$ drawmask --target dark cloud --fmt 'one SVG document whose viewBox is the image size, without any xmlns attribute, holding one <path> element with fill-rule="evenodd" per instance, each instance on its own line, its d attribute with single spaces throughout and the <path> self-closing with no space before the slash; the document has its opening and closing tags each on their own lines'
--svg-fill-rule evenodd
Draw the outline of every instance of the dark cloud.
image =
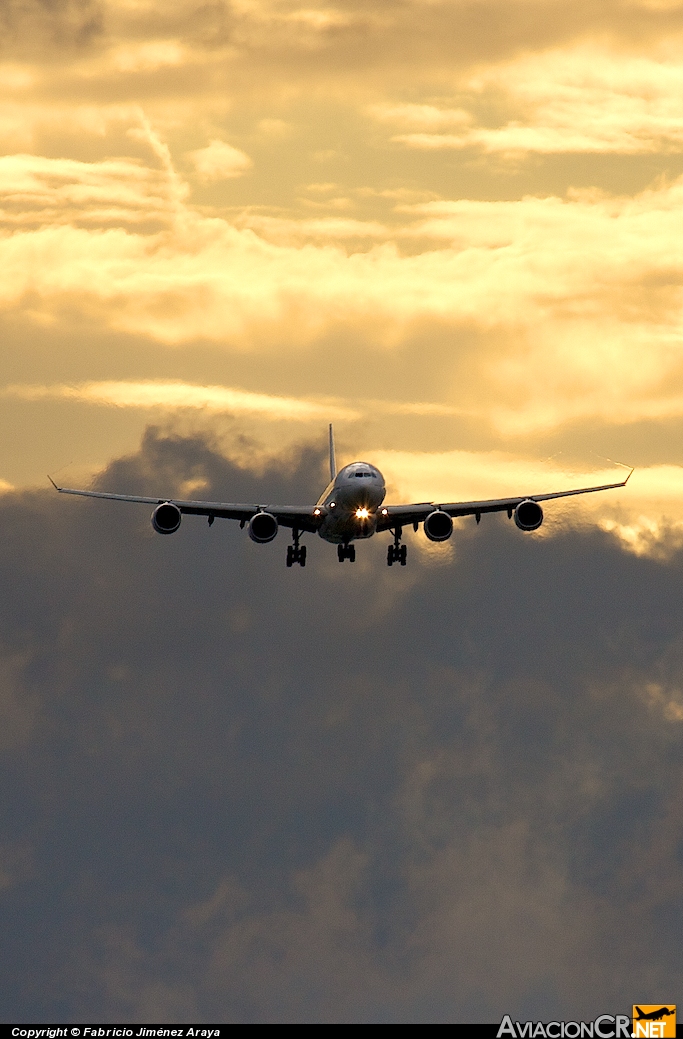
<svg viewBox="0 0 683 1039">
<path fill-rule="evenodd" d="M 27 55 L 47 47 L 61 49 L 80 48 L 88 44 L 101 33 L 103 25 L 103 9 L 98 0 L 0 0 L 0 48 Z"/>
<path fill-rule="evenodd" d="M 125 45 L 142 41 L 177 39 L 191 46 L 217 50 L 230 47 L 230 58 L 220 71 L 209 66 L 205 76 L 194 62 L 186 72 L 175 70 L 170 77 L 162 67 L 150 75 L 143 69 L 129 70 L 130 90 L 117 83 L 124 96 L 154 98 L 160 94 L 154 80 L 161 75 L 166 93 L 180 87 L 185 93 L 219 84 L 239 94 L 247 90 L 251 96 L 290 97 L 303 90 L 309 98 L 313 80 L 316 94 L 340 78 L 351 93 L 360 73 L 364 98 L 371 98 L 374 80 L 380 93 L 388 83 L 405 84 L 406 68 L 412 69 L 408 97 L 425 82 L 452 82 L 453 70 L 486 61 L 504 60 L 526 50 L 565 45 L 579 39 L 611 39 L 618 44 L 644 46 L 679 32 L 683 23 L 681 6 L 656 8 L 626 0 L 605 0 L 599 5 L 582 0 L 570 5 L 556 0 L 459 0 L 437 3 L 385 0 L 346 2 L 338 7 L 295 2 L 246 6 L 219 0 L 168 5 L 160 3 L 123 11 L 106 0 L 0 0 L 0 24 L 4 49 L 25 56 L 35 53 L 43 58 L 50 47 L 59 59 L 61 50 L 106 40 Z M 282 90 L 282 74 L 288 75 L 287 92 Z M 89 91 L 100 89 L 89 79 Z"/>
<path fill-rule="evenodd" d="M 571 533 L 540 540 L 494 518 L 458 532 L 455 563 L 437 568 L 411 544 L 408 568 L 387 570 L 380 538 L 360 546 L 356 566 L 337 564 L 334 549 L 311 537 L 306 570 L 284 568 L 285 534 L 268 547 L 254 546 L 236 525 L 187 518 L 173 538 L 154 535 L 145 509 L 34 492 L 0 499 L 0 709 L 2 713 L 3 839 L 0 848 L 0 896 L 2 907 L 0 995 L 5 1020 L 478 1020 L 624 1012 L 635 998 L 674 999 L 681 966 L 683 812 L 681 808 L 683 569 L 680 553 L 664 563 L 625 554 L 604 534 Z M 324 481 L 323 455 L 305 447 L 282 466 L 261 459 L 256 475 L 221 456 L 204 437 L 176 437 L 151 430 L 137 455 L 114 462 L 97 485 L 128 492 L 174 493 L 184 480 L 207 480 L 206 495 L 241 500 L 310 500 Z M 242 443 L 238 457 L 260 461 L 256 446 Z"/>
<path fill-rule="evenodd" d="M 379 67 L 383 72 L 407 64 L 425 69 L 446 68 L 450 62 L 467 62 L 504 58 L 529 47 L 548 47 L 581 38 L 600 36 L 631 42 L 654 39 L 680 29 L 683 19 L 680 7 L 657 9 L 625 0 L 607 0 L 599 6 L 583 1 L 570 5 L 557 0 L 502 0 L 459 0 L 436 3 L 388 0 L 353 0 L 337 8 L 296 3 L 251 9 L 236 9 L 225 1 L 190 6 L 180 15 L 188 18 L 189 34 L 211 45 L 230 43 L 251 56 L 272 54 L 288 65 L 296 63 L 300 72 L 315 67 L 318 73 L 329 68 L 368 72 Z"/>
<path fill-rule="evenodd" d="M 384 91 L 388 82 L 404 80 L 406 67 L 413 71 L 408 96 L 427 82 L 452 78 L 453 69 L 482 61 L 502 60 L 528 50 L 564 46 L 580 39 L 601 38 L 629 46 L 655 43 L 683 27 L 683 13 L 680 8 L 657 9 L 625 0 L 609 0 L 599 5 L 587 2 L 569 4 L 554 0 L 459 0 L 436 3 L 388 0 L 353 0 L 337 7 L 293 3 L 239 9 L 224 1 L 154 11 L 153 21 L 137 23 L 148 31 L 175 33 L 209 48 L 231 46 L 231 58 L 225 72 L 238 91 L 245 78 L 252 91 L 276 70 L 288 71 L 288 92 L 293 92 L 296 81 L 309 92 L 313 75 L 316 89 L 330 77 L 342 76 L 353 93 L 353 79 L 362 74 L 362 89 L 366 96 L 376 74 L 378 91 Z"/>
</svg>

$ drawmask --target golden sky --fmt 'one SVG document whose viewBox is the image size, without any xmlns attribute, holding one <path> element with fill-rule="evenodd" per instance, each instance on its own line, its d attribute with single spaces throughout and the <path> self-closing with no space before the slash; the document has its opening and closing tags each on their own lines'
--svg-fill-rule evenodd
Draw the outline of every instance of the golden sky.
<svg viewBox="0 0 683 1039">
<path fill-rule="evenodd" d="M 269 452 L 295 441 L 324 438 L 326 420 L 335 420 L 342 457 L 364 456 L 383 465 L 397 496 L 450 497 L 548 491 L 618 461 L 638 466 L 627 493 L 585 505 L 585 512 L 634 538 L 683 520 L 681 319 L 683 164 L 683 4 L 673 0 L 603 0 L 600 4 L 541 0 L 347 0 L 337 6 L 282 0 L 60 0 L 6 0 L 0 7 L 0 311 L 1 481 L 11 485 L 42 484 L 45 471 L 67 466 L 77 479 L 134 447 L 149 422 L 185 429 L 210 428 L 238 453 L 240 434 L 256 437 Z"/>
<path fill-rule="evenodd" d="M 683 972 L 683 350 L 683 0 L 237 0 L 0 0 L 0 492 L 0 706 L 0 764 L 4 780 L 0 858 L 0 1007 L 12 1020 L 173 1022 L 586 1020 L 631 1009 L 632 999 L 673 1000 Z M 409 566 L 386 568 L 387 534 L 361 546 L 353 568 L 311 536 L 308 568 L 285 568 L 285 536 L 258 547 L 235 525 L 187 520 L 173 539 L 155 535 L 145 509 L 57 496 L 45 478 L 128 493 L 302 503 L 323 490 L 327 423 L 335 422 L 340 461 L 362 458 L 381 466 L 393 500 L 453 500 L 541 492 L 624 477 L 618 463 L 637 467 L 625 490 L 548 504 L 542 530 L 527 538 L 503 517 L 468 518 L 446 546 L 408 530 Z"/>
</svg>

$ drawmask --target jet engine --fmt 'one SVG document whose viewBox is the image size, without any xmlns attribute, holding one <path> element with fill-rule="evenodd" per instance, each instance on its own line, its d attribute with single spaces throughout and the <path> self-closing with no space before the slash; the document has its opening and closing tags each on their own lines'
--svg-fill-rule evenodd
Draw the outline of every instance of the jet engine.
<svg viewBox="0 0 683 1039">
<path fill-rule="evenodd" d="M 543 521 L 543 512 L 541 506 L 536 502 L 532 500 L 526 500 L 519 503 L 514 512 L 514 520 L 517 527 L 523 531 L 533 531 L 539 528 Z"/>
<path fill-rule="evenodd" d="M 152 513 L 151 520 L 153 526 L 156 531 L 161 534 L 171 534 L 178 530 L 181 523 L 181 510 L 174 504 L 167 502 L 157 506 Z"/>
<path fill-rule="evenodd" d="M 445 541 L 450 538 L 453 530 L 453 520 L 447 513 L 438 509 L 428 515 L 424 521 L 424 530 L 428 539 L 433 542 L 440 542 Z"/>
<path fill-rule="evenodd" d="M 267 543 L 273 540 L 276 536 L 278 532 L 278 521 L 273 515 L 267 512 L 259 512 L 253 516 L 249 522 L 248 527 L 249 537 L 255 542 L 259 544 Z"/>
</svg>

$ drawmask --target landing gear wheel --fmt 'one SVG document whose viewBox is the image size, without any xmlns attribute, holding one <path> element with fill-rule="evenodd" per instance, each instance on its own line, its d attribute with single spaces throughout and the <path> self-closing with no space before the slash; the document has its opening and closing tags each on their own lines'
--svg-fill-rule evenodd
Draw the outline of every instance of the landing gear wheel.
<svg viewBox="0 0 683 1039">
<path fill-rule="evenodd" d="M 299 544 L 299 531 L 295 528 L 293 531 L 294 544 L 287 547 L 287 552 L 286 563 L 287 567 L 291 567 L 294 563 L 299 563 L 301 567 L 305 566 L 306 556 L 306 547 Z"/>
<path fill-rule="evenodd" d="M 345 546 L 341 545 L 338 545 L 338 559 L 340 563 L 344 563 L 343 562 L 346 556 Z"/>
<path fill-rule="evenodd" d="M 400 544 L 402 531 L 401 527 L 397 527 L 394 531 L 394 543 L 388 547 L 387 556 L 387 565 L 391 567 L 394 563 L 398 563 L 402 566 L 406 566 L 407 554 L 407 546 Z"/>
<path fill-rule="evenodd" d="M 351 563 L 355 562 L 355 546 L 352 545 L 347 548 L 347 553 L 349 560 Z"/>
</svg>

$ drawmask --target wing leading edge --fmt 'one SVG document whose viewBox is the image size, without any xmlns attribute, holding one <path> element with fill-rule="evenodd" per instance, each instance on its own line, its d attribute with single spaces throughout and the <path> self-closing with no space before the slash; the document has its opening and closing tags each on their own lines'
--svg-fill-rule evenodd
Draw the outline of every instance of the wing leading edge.
<svg viewBox="0 0 683 1039">
<path fill-rule="evenodd" d="M 635 470 L 631 469 L 623 481 L 609 484 L 541 494 L 467 502 L 439 504 L 433 502 L 382 507 L 379 511 L 377 531 L 386 530 L 398 526 L 419 522 L 427 517 L 433 510 L 438 509 L 454 518 L 474 515 L 478 517 L 482 514 L 507 511 L 510 517 L 516 507 L 526 501 L 537 502 L 624 487 Z"/>
<path fill-rule="evenodd" d="M 264 504 L 230 503 L 186 500 L 167 498 L 136 496 L 61 487 L 55 484 L 51 477 L 47 477 L 59 493 L 111 500 L 131 502 L 155 506 L 167 503 L 175 505 L 182 514 L 205 516 L 209 518 L 222 518 L 236 520 L 243 524 L 248 523 L 251 518 L 260 512 L 268 512 L 276 518 L 281 526 L 297 529 L 301 531 L 317 532 L 327 513 L 327 509 L 319 505 L 301 506 L 275 506 Z"/>
</svg>

